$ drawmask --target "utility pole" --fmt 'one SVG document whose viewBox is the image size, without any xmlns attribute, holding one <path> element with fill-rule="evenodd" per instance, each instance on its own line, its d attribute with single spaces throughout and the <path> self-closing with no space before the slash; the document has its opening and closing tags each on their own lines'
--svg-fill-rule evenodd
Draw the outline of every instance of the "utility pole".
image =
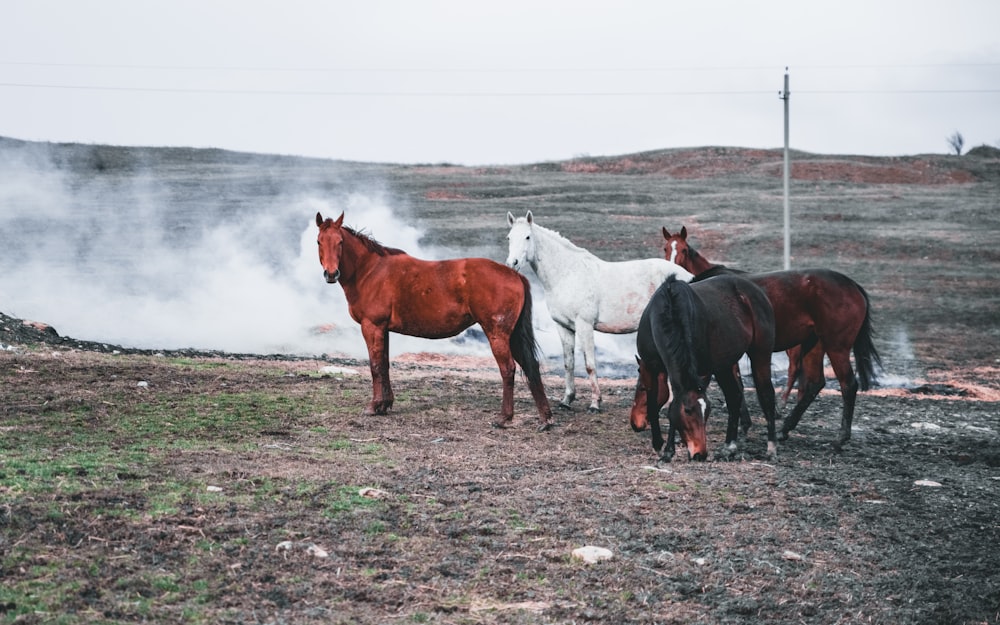
<svg viewBox="0 0 1000 625">
<path fill-rule="evenodd" d="M 778 95 L 784 102 L 784 159 L 783 174 L 784 196 L 784 270 L 790 270 L 790 219 L 789 196 L 790 163 L 789 146 L 789 103 L 790 97 L 788 68 L 786 67 L 784 78 L 784 90 Z"/>
</svg>

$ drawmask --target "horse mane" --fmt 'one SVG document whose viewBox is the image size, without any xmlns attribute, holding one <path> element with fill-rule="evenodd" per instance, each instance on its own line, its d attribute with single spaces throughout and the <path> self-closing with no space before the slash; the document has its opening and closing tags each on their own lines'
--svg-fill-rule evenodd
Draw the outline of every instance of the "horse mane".
<svg viewBox="0 0 1000 625">
<path fill-rule="evenodd" d="M 692 281 L 693 282 L 699 281 L 721 275 L 746 274 L 747 272 L 736 269 L 730 268 L 725 265 L 717 264 L 696 275 Z M 689 247 L 689 254 L 691 251 Z"/>
<path fill-rule="evenodd" d="M 406 252 L 400 249 L 385 246 L 373 238 L 368 234 L 343 225 L 342 229 L 348 232 L 361 242 L 368 251 L 379 256 L 391 256 L 395 255 L 406 254 Z"/>
<path fill-rule="evenodd" d="M 595 256 L 593 253 L 577 245 L 556 231 L 540 225 L 536 222 L 532 222 L 533 227 L 538 229 L 552 236 L 559 243 L 572 250 L 583 253 L 589 256 Z"/>
<path fill-rule="evenodd" d="M 665 348 L 671 363 L 667 366 L 668 375 L 672 378 L 676 375 L 684 389 L 694 388 L 703 389 L 701 378 L 698 374 L 695 355 L 693 331 L 696 323 L 696 307 L 693 292 L 689 284 L 677 279 L 675 275 L 670 275 L 665 282 L 664 294 L 669 308 L 661 313 L 659 320 L 661 333 L 665 340 Z"/>
</svg>

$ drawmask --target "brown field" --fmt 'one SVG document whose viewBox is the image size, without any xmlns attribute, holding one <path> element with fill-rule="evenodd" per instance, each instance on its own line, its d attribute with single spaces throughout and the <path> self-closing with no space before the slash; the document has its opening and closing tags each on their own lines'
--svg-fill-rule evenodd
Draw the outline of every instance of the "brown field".
<svg viewBox="0 0 1000 625">
<path fill-rule="evenodd" d="M 626 425 L 634 381 L 607 378 L 604 412 L 587 413 L 587 385 L 581 380 L 577 410 L 559 413 L 553 431 L 536 433 L 533 403 L 519 378 L 513 430 L 489 428 L 499 406 L 500 380 L 489 358 L 397 353 L 392 366 L 397 402 L 387 417 L 360 416 L 371 391 L 366 362 L 334 354 L 322 359 L 133 350 L 70 339 L 4 316 L 1 322 L 0 390 L 0 623 L 895 623 L 1000 623 L 1000 305 L 1000 158 L 990 151 L 972 155 L 889 158 L 793 155 L 793 266 L 829 266 L 855 278 L 872 294 L 878 347 L 894 384 L 859 395 L 853 440 L 838 454 L 830 444 L 840 425 L 840 393 L 828 387 L 769 463 L 754 395 L 746 394 L 756 421 L 736 462 L 657 464 L 647 436 Z M 714 260 L 753 271 L 781 268 L 781 152 L 730 148 L 704 148 L 501 168 L 342 164 L 358 176 L 377 177 L 430 242 L 466 255 L 505 257 L 505 213 L 532 210 L 539 222 L 608 260 L 656 255 L 661 226 L 689 229 L 693 245 Z M 82 173 L 99 158 L 96 176 L 128 169 L 129 151 L 96 147 L 74 166 Z M 585 544 L 611 549 L 612 559 L 587 565 L 570 554 Z M 188 160 L 212 162 L 224 178 L 234 157 L 225 153 L 190 151 Z M 319 172 L 336 164 L 291 159 L 280 164 L 290 171 Z M 552 399 L 561 394 L 561 371 L 550 363 L 545 379 Z M 710 444 L 722 445 L 722 423 L 711 423 Z M 331 363 L 349 373 L 320 374 Z M 147 176 L 160 171 L 146 155 Z"/>
</svg>

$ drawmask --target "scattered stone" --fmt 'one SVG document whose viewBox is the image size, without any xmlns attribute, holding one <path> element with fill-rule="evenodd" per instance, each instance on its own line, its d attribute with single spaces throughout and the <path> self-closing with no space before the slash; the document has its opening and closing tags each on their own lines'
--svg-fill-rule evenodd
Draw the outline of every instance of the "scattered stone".
<svg viewBox="0 0 1000 625">
<path fill-rule="evenodd" d="M 139 381 L 136 386 L 140 388 L 146 388 L 150 385 L 148 381 Z"/>
<path fill-rule="evenodd" d="M 937 430 L 942 430 L 941 426 L 933 423 L 927 422 L 914 422 L 910 425 L 916 429 L 932 431 Z"/>
<path fill-rule="evenodd" d="M 275 550 L 280 551 L 288 552 L 294 549 L 302 549 L 309 555 L 319 558 L 325 558 L 329 557 L 329 553 L 325 549 L 311 542 L 284 541 L 276 545 Z"/>
<path fill-rule="evenodd" d="M 917 480 L 914 483 L 915 486 L 935 487 L 942 487 L 942 483 L 930 480 L 923 479 Z"/>
<path fill-rule="evenodd" d="M 206 489 L 208 493 L 209 492 L 213 492 L 218 493 L 223 492 L 223 488 L 218 486 L 210 485 L 208 485 Z"/>
<path fill-rule="evenodd" d="M 389 497 L 389 493 L 385 491 L 379 489 L 368 487 L 364 487 L 359 490 L 359 496 L 372 499 L 384 499 Z"/>
<path fill-rule="evenodd" d="M 804 556 L 796 552 L 789 550 L 785 550 L 782 554 L 782 558 L 786 560 L 795 561 L 800 561 L 804 560 Z"/>
<path fill-rule="evenodd" d="M 341 375 L 350 376 L 359 375 L 358 371 L 354 369 L 332 365 L 328 365 L 319 369 L 319 373 L 327 375 Z"/>
<path fill-rule="evenodd" d="M 588 564 L 592 564 L 604 560 L 610 559 L 613 555 L 611 551 L 605 548 L 593 546 L 585 546 L 573 550 L 572 555 L 575 559 L 579 559 Z"/>
</svg>

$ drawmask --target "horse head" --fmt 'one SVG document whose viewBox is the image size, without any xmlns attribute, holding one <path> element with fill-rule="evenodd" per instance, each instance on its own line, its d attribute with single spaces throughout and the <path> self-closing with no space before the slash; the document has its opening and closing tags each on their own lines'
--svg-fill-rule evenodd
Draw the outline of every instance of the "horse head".
<svg viewBox="0 0 1000 625">
<path fill-rule="evenodd" d="M 667 260 L 680 266 L 693 273 L 696 271 L 692 268 L 691 257 L 691 251 L 687 241 L 687 231 L 684 225 L 679 233 L 672 235 L 665 227 L 661 228 L 664 240 L 663 247 L 664 256 Z"/>
<path fill-rule="evenodd" d="M 342 228 L 344 217 L 344 212 L 336 221 L 330 218 L 324 219 L 319 211 L 316 215 L 316 222 L 319 229 L 318 241 L 319 261 L 324 270 L 324 277 L 328 283 L 336 283 L 341 275 L 340 265 L 343 248 L 343 233 Z"/>
<path fill-rule="evenodd" d="M 509 211 L 506 218 L 511 229 L 508 234 L 509 251 L 506 265 L 516 270 L 521 271 L 536 260 L 535 242 L 532 237 L 533 231 L 533 216 L 530 209 L 524 218 L 515 218 Z"/>
<path fill-rule="evenodd" d="M 682 441 L 686 444 L 690 459 L 698 461 L 703 461 L 707 459 L 708 451 L 706 429 L 706 423 L 711 411 L 711 405 L 706 396 L 704 388 L 694 388 L 681 393 L 676 399 L 676 426 L 681 436 Z"/>
</svg>

